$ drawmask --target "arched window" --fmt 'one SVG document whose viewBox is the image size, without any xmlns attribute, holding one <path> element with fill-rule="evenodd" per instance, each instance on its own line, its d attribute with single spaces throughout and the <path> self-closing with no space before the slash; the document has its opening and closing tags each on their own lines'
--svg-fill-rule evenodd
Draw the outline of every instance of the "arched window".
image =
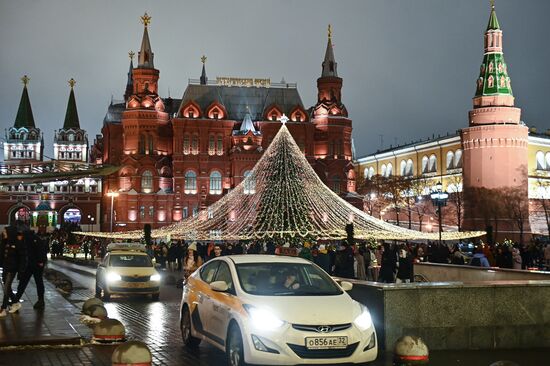
<svg viewBox="0 0 550 366">
<path fill-rule="evenodd" d="M 546 169 L 546 165 L 544 153 L 542 151 L 538 151 L 536 154 L 536 169 L 539 170 L 544 170 Z"/>
<path fill-rule="evenodd" d="M 386 175 L 387 177 L 391 177 L 393 174 L 393 167 L 391 163 L 388 163 L 386 171 Z"/>
<path fill-rule="evenodd" d="M 381 175 L 382 177 L 386 177 L 386 170 L 387 168 L 385 164 L 384 163 L 381 167 Z"/>
<path fill-rule="evenodd" d="M 187 194 L 196 194 L 197 192 L 197 177 L 195 172 L 190 170 L 188 170 L 185 174 L 184 193 Z"/>
<path fill-rule="evenodd" d="M 547 152 L 546 155 L 546 170 L 549 170 L 550 172 L 550 152 Z"/>
<path fill-rule="evenodd" d="M 436 172 L 437 170 L 437 160 L 435 155 L 433 154 L 432 154 L 429 159 L 429 172 Z"/>
<path fill-rule="evenodd" d="M 452 169 L 454 169 L 454 153 L 451 151 L 449 151 L 446 156 L 446 166 L 447 170 Z"/>
<path fill-rule="evenodd" d="M 214 155 L 215 153 L 215 137 L 214 135 L 210 135 L 209 137 L 208 154 L 210 155 Z"/>
<path fill-rule="evenodd" d="M 407 170 L 406 171 L 407 164 L 405 160 L 402 160 L 400 164 L 400 175 L 402 176 L 406 176 Z"/>
<path fill-rule="evenodd" d="M 244 180 L 244 194 L 254 194 L 255 192 L 255 178 L 252 174 L 252 170 L 248 170 L 243 173 Z"/>
<path fill-rule="evenodd" d="M 222 193 L 222 176 L 220 172 L 216 171 L 212 171 L 210 175 L 210 190 L 209 190 L 211 195 L 218 195 Z"/>
<path fill-rule="evenodd" d="M 414 174 L 414 168 L 412 159 L 408 159 L 407 161 L 406 170 L 406 175 L 409 176 L 413 176 Z"/>
<path fill-rule="evenodd" d="M 223 139 L 222 135 L 218 135 L 217 138 L 217 142 L 216 151 L 217 155 L 223 155 Z"/>
<path fill-rule="evenodd" d="M 71 141 L 75 141 L 75 137 L 74 134 L 70 133 L 69 133 L 67 137 L 68 137 L 68 141 L 73 142 Z"/>
<path fill-rule="evenodd" d="M 147 170 L 142 173 L 141 184 L 141 191 L 145 193 L 151 193 L 153 188 L 153 175 L 151 171 Z"/>
<path fill-rule="evenodd" d="M 369 169 L 368 178 L 371 179 L 372 179 L 373 175 L 374 177 L 374 172 L 375 172 L 373 167 L 370 167 Z"/>
<path fill-rule="evenodd" d="M 429 172 L 429 158 L 427 156 L 423 156 L 422 159 L 422 173 L 426 173 Z"/>
<path fill-rule="evenodd" d="M 462 168 L 462 151 L 463 150 L 459 149 L 455 151 L 454 164 L 455 168 Z"/>
</svg>

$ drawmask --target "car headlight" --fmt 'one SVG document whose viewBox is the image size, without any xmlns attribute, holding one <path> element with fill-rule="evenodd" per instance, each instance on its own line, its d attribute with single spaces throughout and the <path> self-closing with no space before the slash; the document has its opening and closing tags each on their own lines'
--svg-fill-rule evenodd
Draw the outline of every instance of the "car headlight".
<svg viewBox="0 0 550 366">
<path fill-rule="evenodd" d="M 359 328 L 362 330 L 366 330 L 372 326 L 372 319 L 370 313 L 367 308 L 362 306 L 362 313 L 354 320 L 354 324 Z"/>
<path fill-rule="evenodd" d="M 121 281 L 121 279 L 122 279 L 120 275 L 114 272 L 108 272 L 106 276 L 107 282 L 114 282 Z"/>
<path fill-rule="evenodd" d="M 258 308 L 244 303 L 243 308 L 246 310 L 250 317 L 251 325 L 255 328 L 261 330 L 273 330 L 279 328 L 284 325 L 285 322 L 279 319 L 275 316 L 267 309 Z"/>
<path fill-rule="evenodd" d="M 161 277 L 160 274 L 154 274 L 150 276 L 150 281 L 154 281 L 158 282 L 161 281 Z"/>
</svg>

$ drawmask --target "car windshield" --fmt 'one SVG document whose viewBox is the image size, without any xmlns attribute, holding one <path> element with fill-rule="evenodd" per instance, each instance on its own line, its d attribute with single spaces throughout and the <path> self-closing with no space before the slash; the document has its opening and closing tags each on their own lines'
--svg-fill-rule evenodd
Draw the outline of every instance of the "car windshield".
<svg viewBox="0 0 550 366">
<path fill-rule="evenodd" d="M 240 283 L 244 291 L 252 295 L 273 296 L 330 296 L 342 294 L 342 291 L 336 283 L 323 271 L 314 265 L 303 263 L 243 263 L 236 265 L 237 272 Z"/>
<path fill-rule="evenodd" d="M 123 254 L 125 255 L 110 255 L 110 266 L 113 267 L 152 267 L 152 263 L 148 255 L 135 255 L 127 254 L 129 255 Z"/>
</svg>

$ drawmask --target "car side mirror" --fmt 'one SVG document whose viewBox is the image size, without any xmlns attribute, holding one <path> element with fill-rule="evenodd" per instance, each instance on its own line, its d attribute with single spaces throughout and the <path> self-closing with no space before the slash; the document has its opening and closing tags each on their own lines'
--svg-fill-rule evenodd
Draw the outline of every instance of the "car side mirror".
<svg viewBox="0 0 550 366">
<path fill-rule="evenodd" d="M 226 282 L 224 281 L 215 281 L 209 284 L 212 290 L 219 292 L 224 292 L 228 291 L 229 288 Z"/>
<path fill-rule="evenodd" d="M 347 281 L 342 281 L 340 284 L 340 286 L 343 290 L 347 292 L 347 291 L 351 291 L 353 287 L 353 284 Z"/>
</svg>

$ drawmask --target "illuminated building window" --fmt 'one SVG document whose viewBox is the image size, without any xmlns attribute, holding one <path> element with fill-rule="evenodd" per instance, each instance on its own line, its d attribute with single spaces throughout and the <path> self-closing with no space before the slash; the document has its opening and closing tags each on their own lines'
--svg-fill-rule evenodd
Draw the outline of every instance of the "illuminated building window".
<svg viewBox="0 0 550 366">
<path fill-rule="evenodd" d="M 219 119 L 219 112 L 218 110 L 214 110 L 213 113 L 213 118 L 215 119 Z"/>
<path fill-rule="evenodd" d="M 252 177 L 252 171 L 248 170 L 244 172 L 243 177 L 245 182 L 244 187 L 244 194 L 254 194 L 255 192 L 255 179 L 253 175 Z"/>
<path fill-rule="evenodd" d="M 143 219 L 145 218 L 145 206 L 140 206 L 140 218 Z"/>
<path fill-rule="evenodd" d="M 188 207 L 184 207 L 182 211 L 182 216 L 183 218 L 187 218 L 188 216 Z"/>
<path fill-rule="evenodd" d="M 154 206 L 150 206 L 149 209 L 149 217 L 154 217 Z"/>
<path fill-rule="evenodd" d="M 208 154 L 210 155 L 214 155 L 215 153 L 215 137 L 214 135 L 210 135 L 209 138 L 209 143 Z"/>
<path fill-rule="evenodd" d="M 183 152 L 186 156 L 187 155 L 190 153 L 190 139 L 189 135 L 186 134 L 184 137 L 183 142 Z"/>
<path fill-rule="evenodd" d="M 217 155 L 223 155 L 223 139 L 222 135 L 218 135 L 217 138 L 217 145 L 216 149 L 217 151 Z"/>
<path fill-rule="evenodd" d="M 454 161 L 454 153 L 451 151 L 450 150 L 447 154 L 446 159 L 446 166 L 449 171 L 449 169 L 453 169 L 455 168 Z"/>
<path fill-rule="evenodd" d="M 437 161 L 436 156 L 432 154 L 429 159 L 429 172 L 436 172 L 437 170 Z"/>
<path fill-rule="evenodd" d="M 194 111 L 190 109 L 188 112 L 188 118 L 194 118 Z"/>
<path fill-rule="evenodd" d="M 198 137 L 197 135 L 193 135 L 192 140 L 192 153 L 193 155 L 197 155 L 199 152 L 199 144 Z"/>
<path fill-rule="evenodd" d="M 454 164 L 455 168 L 462 168 L 462 151 L 463 150 L 459 149 L 455 151 Z"/>
<path fill-rule="evenodd" d="M 197 206 L 195 206 L 193 207 L 193 211 L 192 213 L 193 217 L 197 217 L 198 215 L 199 210 Z"/>
<path fill-rule="evenodd" d="M 539 170 L 546 170 L 546 165 L 544 153 L 542 151 L 538 151 L 536 155 L 536 169 Z"/>
<path fill-rule="evenodd" d="M 330 182 L 330 187 L 335 193 L 339 194 L 341 189 L 341 182 L 340 177 L 335 175 L 336 176 L 333 176 Z"/>
<path fill-rule="evenodd" d="M 190 170 L 185 173 L 185 177 L 184 192 L 186 194 L 196 194 L 197 192 L 197 177 L 195 172 Z"/>
<path fill-rule="evenodd" d="M 429 158 L 427 156 L 423 156 L 422 159 L 422 173 L 428 173 L 429 171 Z"/>
<path fill-rule="evenodd" d="M 276 113 L 274 113 L 271 115 L 271 119 L 272 121 L 276 121 L 278 117 Z"/>
<path fill-rule="evenodd" d="M 209 190 L 211 195 L 218 195 L 222 193 L 222 177 L 221 173 L 217 171 L 213 171 L 210 175 L 210 190 Z"/>
<path fill-rule="evenodd" d="M 153 186 L 153 175 L 151 171 L 147 170 L 143 172 L 141 180 L 141 191 L 145 193 L 149 193 L 152 192 Z"/>
</svg>

